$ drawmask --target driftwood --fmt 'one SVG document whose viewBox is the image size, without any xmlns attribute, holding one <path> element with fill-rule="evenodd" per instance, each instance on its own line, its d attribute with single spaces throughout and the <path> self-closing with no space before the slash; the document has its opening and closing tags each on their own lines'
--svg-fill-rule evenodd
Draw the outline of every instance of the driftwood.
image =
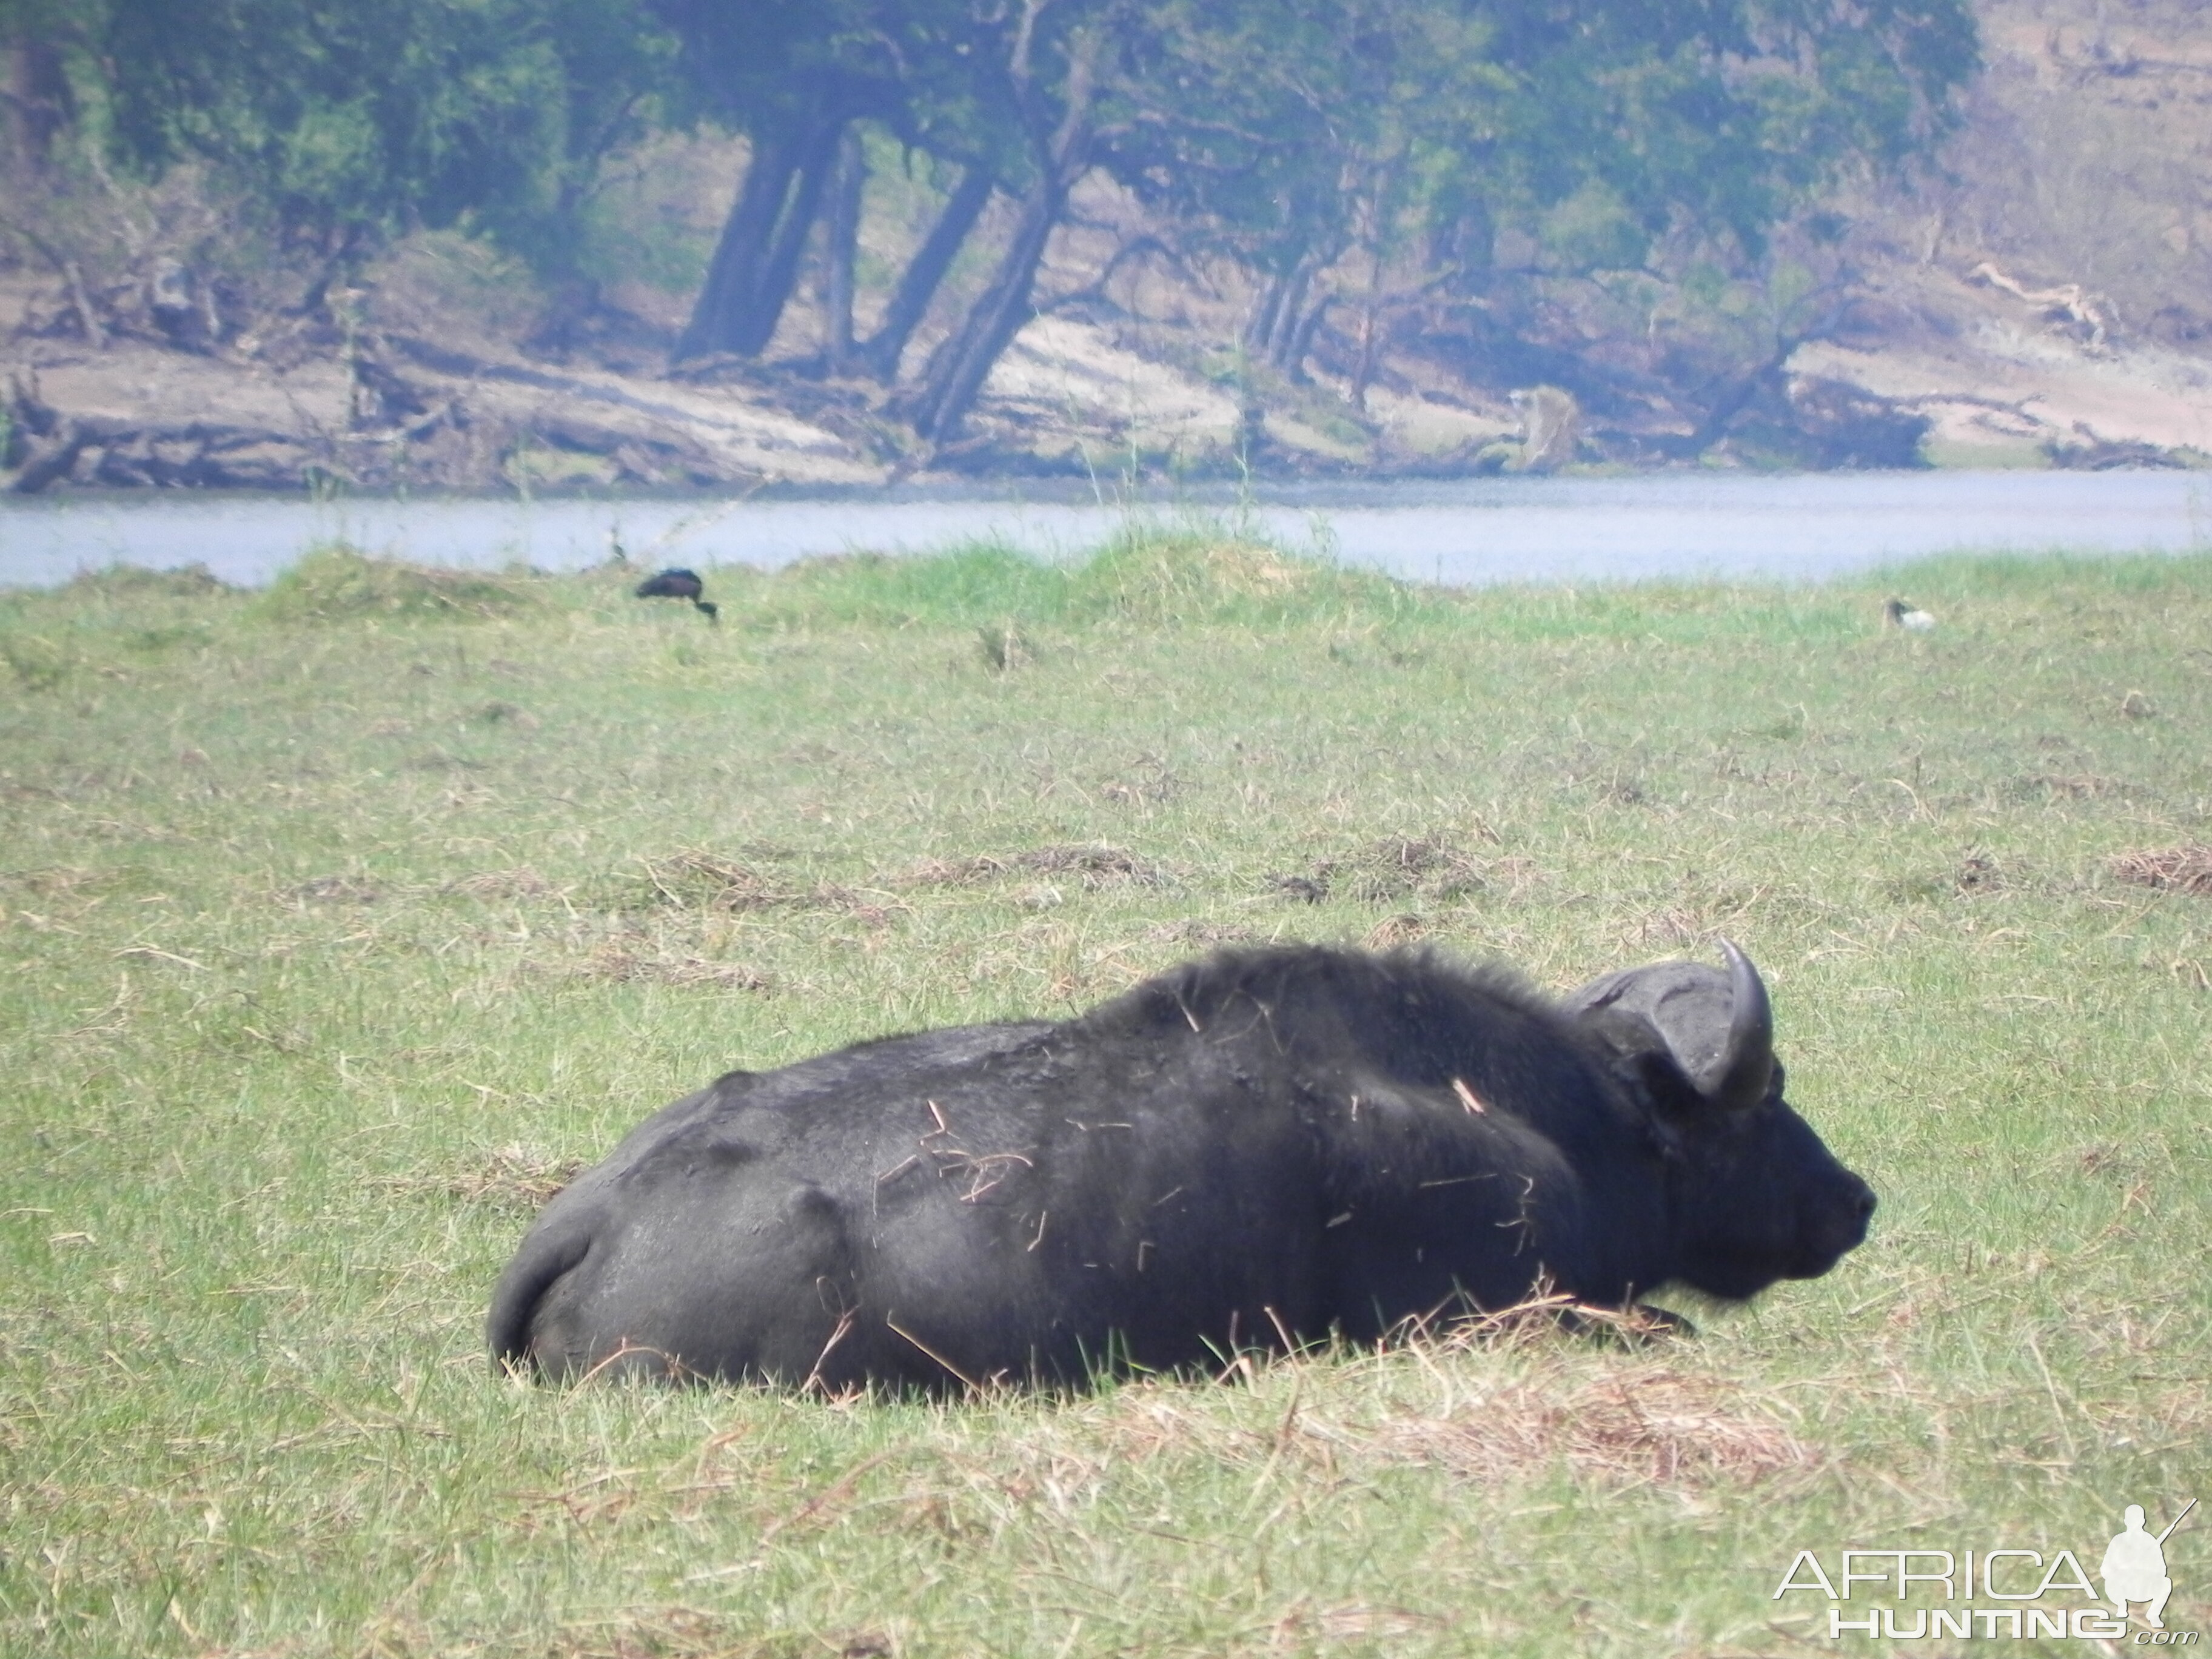
<svg viewBox="0 0 2212 1659">
<path fill-rule="evenodd" d="M 641 487 L 721 485 L 738 481 L 727 459 L 683 428 L 680 412 L 600 386 L 530 369 L 467 362 L 486 380 L 520 382 L 568 394 L 525 415 L 483 415 L 451 391 L 442 395 L 398 374 L 377 340 L 352 356 L 351 430 L 283 429 L 206 420 L 169 422 L 64 412 L 46 402 L 35 376 L 10 378 L 8 394 L 9 446 L 0 465 L 17 469 L 6 490 L 32 495 L 64 482 L 107 487 L 295 489 L 319 474 L 372 488 L 403 482 L 464 488 L 504 483 L 507 459 L 536 448 L 592 457 L 606 463 L 617 483 Z M 394 342 L 408 356 L 447 356 L 415 342 Z M 659 416 L 650 422 L 617 422 L 621 414 Z M 594 404 L 613 416 L 605 422 L 591 417 Z"/>
<path fill-rule="evenodd" d="M 2042 310 L 2048 321 L 2071 323 L 2086 332 L 2084 343 L 2094 349 L 2105 349 L 2112 321 L 2110 300 L 2102 295 L 2090 294 L 2076 283 L 2048 289 L 2033 290 L 2002 272 L 1992 263 L 1984 262 L 1968 274 L 1968 281 L 1999 289 Z"/>
<path fill-rule="evenodd" d="M 294 485 L 319 459 L 312 444 L 294 434 L 215 422 L 147 422 L 114 416 L 67 415 L 45 402 L 35 374 L 27 380 L 11 375 L 7 404 L 11 429 L 9 453 L 0 459 L 17 469 L 9 493 L 34 495 L 64 479 L 82 477 L 82 482 L 128 487 L 269 488 Z"/>
</svg>

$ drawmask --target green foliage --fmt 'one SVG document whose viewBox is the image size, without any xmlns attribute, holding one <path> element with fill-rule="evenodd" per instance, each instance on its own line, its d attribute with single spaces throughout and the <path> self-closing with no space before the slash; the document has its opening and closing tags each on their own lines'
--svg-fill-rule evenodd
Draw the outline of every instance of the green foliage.
<svg viewBox="0 0 2212 1659">
<path fill-rule="evenodd" d="M 323 238 L 468 223 L 493 231 L 519 250 L 558 264 L 562 240 L 598 157 L 633 126 L 638 97 L 653 82 L 666 48 L 635 0 L 99 0 L 89 36 L 107 82 L 108 120 L 115 144 L 143 167 L 158 168 L 185 156 L 204 156 L 269 202 L 283 223 Z"/>
<path fill-rule="evenodd" d="M 1602 181 L 1593 179 L 1553 206 L 1540 219 L 1540 237 L 1548 254 L 1560 265 L 1573 271 L 1627 269 L 1643 265 L 1652 240 L 1649 233 L 1616 191 Z"/>
<path fill-rule="evenodd" d="M 35 635 L 13 630 L 0 634 L 0 661 L 4 661 L 22 689 L 33 692 L 52 690 L 64 683 L 73 667 L 68 654 L 52 640 Z"/>
<path fill-rule="evenodd" d="M 214 574 L 204 561 L 179 567 L 159 568 L 118 563 L 100 570 L 81 572 L 69 582 L 66 591 L 113 599 L 150 598 L 186 600 L 204 599 L 236 591 Z"/>
<path fill-rule="evenodd" d="M 342 543 L 314 549 L 280 574 L 257 603 L 260 613 L 273 621 L 330 623 L 363 618 L 410 618 L 473 619 L 518 615 L 537 608 L 541 602 L 520 580 L 422 566 L 368 556 Z"/>
<path fill-rule="evenodd" d="M 804 560 L 768 574 L 726 567 L 714 575 L 727 619 L 742 627 L 775 629 L 848 625 L 991 629 L 1072 626 L 1107 620 L 1169 628 L 1322 621 L 1382 623 L 1450 602 L 1381 575 L 1293 557 L 1223 526 L 1135 526 L 1127 529 L 1082 562 L 1064 565 L 1042 563 L 1001 543 L 979 543 L 928 556 L 842 555 Z"/>
<path fill-rule="evenodd" d="M 705 276 L 727 204 L 729 179 L 743 170 L 743 147 L 726 135 L 702 131 L 659 131 L 611 157 L 579 213 L 576 264 L 583 275 L 603 283 L 635 282 L 672 295 L 695 293 Z"/>
</svg>

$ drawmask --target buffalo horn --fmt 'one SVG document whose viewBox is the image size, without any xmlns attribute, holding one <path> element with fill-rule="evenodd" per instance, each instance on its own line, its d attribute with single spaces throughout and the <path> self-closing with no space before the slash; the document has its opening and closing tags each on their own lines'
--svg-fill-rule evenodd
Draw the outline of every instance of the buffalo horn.
<svg viewBox="0 0 2212 1659">
<path fill-rule="evenodd" d="M 1719 941 L 1728 963 L 1731 984 L 1731 1012 L 1729 1032 L 1723 1052 L 1713 1060 L 1699 1086 L 1709 1099 L 1723 1110 L 1747 1109 L 1764 1101 L 1772 1073 L 1772 1013 L 1765 988 L 1751 962 L 1730 940 Z"/>
</svg>

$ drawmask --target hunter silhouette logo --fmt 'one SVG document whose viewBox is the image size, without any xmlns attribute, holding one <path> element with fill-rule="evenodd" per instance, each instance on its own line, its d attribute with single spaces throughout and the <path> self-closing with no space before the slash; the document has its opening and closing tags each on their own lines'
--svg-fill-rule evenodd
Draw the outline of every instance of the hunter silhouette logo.
<svg viewBox="0 0 2212 1659">
<path fill-rule="evenodd" d="M 2129 1504 L 2098 1565 L 2101 1598 L 2081 1558 L 2066 1547 L 2049 1553 L 2033 1549 L 1845 1548 L 1832 1577 L 1816 1551 L 1799 1550 L 1771 1599 L 1805 1590 L 1826 1597 L 1829 1638 L 1856 1634 L 1896 1642 L 1942 1638 L 2066 1638 L 2110 1642 L 2130 1637 L 2130 1608 L 2140 1609 L 2130 1645 L 2197 1647 L 2200 1632 L 2168 1631 L 2162 1618 L 2173 1589 L 2164 1547 L 2197 1505 L 2192 1497 L 2160 1533 L 2148 1531 L 2143 1505 Z M 1862 1594 L 1874 1605 L 1848 1606 Z"/>
<path fill-rule="evenodd" d="M 2153 1538 L 2145 1529 L 2143 1507 L 2130 1504 L 2124 1512 L 2124 1530 L 2113 1537 L 2103 1557 L 2100 1571 L 2107 1598 L 2112 1602 L 2120 1619 L 2126 1619 L 2130 1602 L 2148 1602 L 2144 1620 L 2154 1631 L 2165 1629 L 2161 1615 L 2173 1587 L 2164 1562 L 2163 1544 L 2197 1504 L 2193 1497 L 2166 1529 Z"/>
</svg>

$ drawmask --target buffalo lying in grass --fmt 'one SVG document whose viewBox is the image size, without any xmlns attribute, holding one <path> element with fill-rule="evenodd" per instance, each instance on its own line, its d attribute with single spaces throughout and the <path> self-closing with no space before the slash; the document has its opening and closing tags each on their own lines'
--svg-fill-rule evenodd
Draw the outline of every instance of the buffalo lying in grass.
<svg viewBox="0 0 2212 1659">
<path fill-rule="evenodd" d="M 1784 1101 L 1767 994 L 1749 961 L 1726 945 L 1727 970 L 1679 961 L 1613 974 L 1557 1001 L 1499 968 L 1463 968 L 1425 953 L 1374 954 L 1304 946 L 1233 951 L 1164 973 L 1076 1019 L 937 1030 L 869 1042 L 769 1073 L 732 1073 L 652 1117 L 545 1207 L 496 1289 L 488 1332 L 496 1364 L 568 1377 L 596 1371 L 931 1389 L 999 1380 L 1079 1384 L 1102 1370 L 1188 1367 L 1254 1345 L 1373 1340 L 1408 1317 L 1510 1307 L 1543 1288 L 1609 1308 L 1672 1282 L 1731 1299 L 1826 1272 L 1863 1239 L 1875 1199 Z"/>
</svg>

